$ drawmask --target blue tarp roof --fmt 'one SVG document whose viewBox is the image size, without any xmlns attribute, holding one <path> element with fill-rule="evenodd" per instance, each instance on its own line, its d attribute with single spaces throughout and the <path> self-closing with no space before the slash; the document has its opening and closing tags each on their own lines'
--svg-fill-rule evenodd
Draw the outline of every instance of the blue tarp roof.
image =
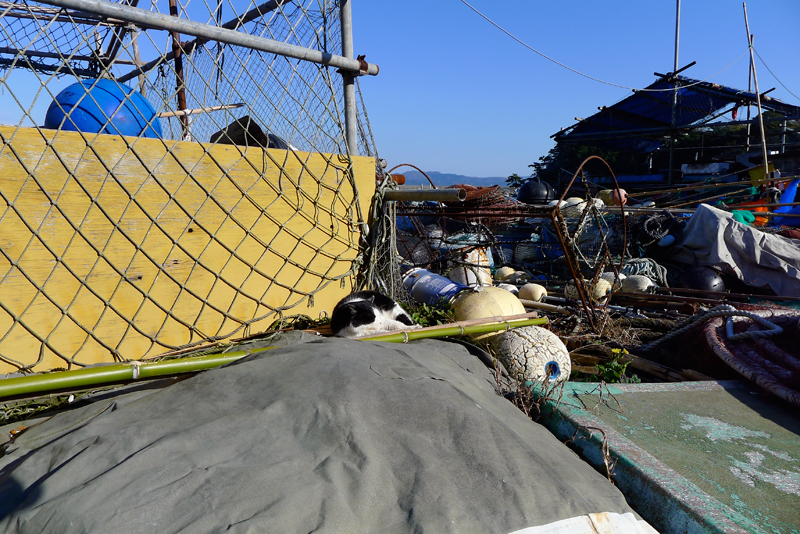
<svg viewBox="0 0 800 534">
<path fill-rule="evenodd" d="M 578 142 L 620 150 L 642 153 L 652 152 L 665 144 L 671 131 L 673 91 L 674 85 L 679 85 L 675 115 L 676 130 L 691 128 L 704 125 L 735 106 L 755 104 L 757 94 L 681 76 L 663 77 L 645 89 L 636 91 L 632 95 L 609 107 L 603 106 L 599 112 L 553 135 L 557 142 Z M 767 96 L 761 96 L 762 109 L 796 117 L 800 115 L 800 107 L 787 104 Z"/>
</svg>

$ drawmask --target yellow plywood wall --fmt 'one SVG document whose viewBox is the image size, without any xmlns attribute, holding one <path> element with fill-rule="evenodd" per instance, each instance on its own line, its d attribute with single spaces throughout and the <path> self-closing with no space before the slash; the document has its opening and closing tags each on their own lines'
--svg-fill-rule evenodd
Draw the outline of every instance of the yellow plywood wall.
<svg viewBox="0 0 800 534">
<path fill-rule="evenodd" d="M 24 365 L 37 371 L 123 359 L 137 359 L 217 336 L 240 336 L 261 331 L 276 319 L 275 311 L 317 317 L 352 290 L 352 263 L 356 258 L 362 222 L 374 192 L 374 159 L 354 156 L 351 177 L 346 159 L 336 155 L 102 135 L 0 126 L 0 373 L 14 372 Z"/>
</svg>

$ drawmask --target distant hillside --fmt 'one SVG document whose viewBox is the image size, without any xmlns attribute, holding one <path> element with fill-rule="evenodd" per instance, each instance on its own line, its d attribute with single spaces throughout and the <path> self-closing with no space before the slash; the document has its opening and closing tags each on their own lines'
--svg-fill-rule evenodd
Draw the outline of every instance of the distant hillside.
<svg viewBox="0 0 800 534">
<path fill-rule="evenodd" d="M 426 173 L 437 187 L 442 187 L 457 184 L 462 184 L 471 185 L 476 187 L 498 185 L 505 186 L 506 182 L 506 177 L 473 177 L 448 173 L 443 173 L 435 171 L 426 171 Z M 409 170 L 399 169 L 397 174 L 403 174 L 406 179 L 406 185 L 418 186 L 421 185 L 430 185 L 430 182 L 420 172 L 410 169 Z"/>
</svg>

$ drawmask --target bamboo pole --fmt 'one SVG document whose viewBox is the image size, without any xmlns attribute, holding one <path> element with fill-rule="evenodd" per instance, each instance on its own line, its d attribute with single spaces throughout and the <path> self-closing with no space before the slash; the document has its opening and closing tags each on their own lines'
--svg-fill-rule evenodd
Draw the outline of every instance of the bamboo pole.
<svg viewBox="0 0 800 534">
<path fill-rule="evenodd" d="M 244 103 L 238 103 L 234 104 L 221 105 L 199 108 L 187 109 L 175 111 L 171 111 L 158 113 L 158 118 L 180 117 L 197 114 L 202 114 L 216 111 L 240 108 L 244 106 Z"/>
<path fill-rule="evenodd" d="M 629 197 L 638 197 L 658 195 L 686 191 L 690 191 L 713 188 L 746 185 L 751 185 L 751 186 L 774 182 L 785 182 L 800 178 L 800 175 L 794 175 L 790 176 L 786 176 L 776 179 L 767 178 L 758 180 L 748 180 L 732 182 L 710 184 L 704 185 L 688 185 L 671 189 L 637 192 L 628 194 Z"/>
<path fill-rule="evenodd" d="M 537 312 L 509 316 L 499 316 L 458 322 L 417 329 L 407 329 L 384 334 L 352 338 L 362 340 L 396 342 L 404 342 L 417 339 L 479 334 L 504 331 L 508 329 L 524 326 L 547 324 L 548 318 L 537 318 Z"/>
<path fill-rule="evenodd" d="M 709 197 L 678 203 L 670 206 L 664 206 L 667 207 L 681 207 L 693 204 L 700 203 L 704 203 L 710 200 L 714 200 L 726 197 L 743 194 L 749 191 L 750 187 L 744 188 Z"/>
<path fill-rule="evenodd" d="M 141 362 L 137 361 L 66 371 L 31 375 L 0 380 L 0 399 L 14 397 L 30 397 L 60 391 L 77 390 L 125 383 L 140 380 L 184 373 L 197 372 L 217 367 L 235 361 L 252 354 L 272 349 L 277 347 L 267 347 L 155 362 Z M 511 316 L 498 316 L 418 329 L 411 329 L 384 334 L 354 338 L 358 340 L 397 342 L 406 342 L 411 340 L 462 335 L 469 335 L 503 331 L 515 327 L 547 324 L 547 318 L 537 318 L 535 312 Z"/>
<path fill-rule="evenodd" d="M 136 361 L 118 364 L 51 373 L 46 373 L 0 380 L 0 398 L 27 396 L 35 396 L 56 391 L 84 389 L 150 378 L 205 370 L 238 360 L 253 353 L 268 350 L 275 347 L 257 349 L 177 359 L 157 362 L 144 363 Z"/>
<path fill-rule="evenodd" d="M 765 132 L 763 120 L 763 111 L 761 105 L 761 99 L 754 60 L 753 41 L 749 28 L 749 23 L 746 8 L 746 3 L 743 2 L 743 8 L 748 45 L 751 62 L 751 69 L 756 96 L 757 108 L 758 108 L 763 161 L 764 173 L 765 178 L 769 176 L 768 161 L 768 154 L 765 136 Z"/>
</svg>

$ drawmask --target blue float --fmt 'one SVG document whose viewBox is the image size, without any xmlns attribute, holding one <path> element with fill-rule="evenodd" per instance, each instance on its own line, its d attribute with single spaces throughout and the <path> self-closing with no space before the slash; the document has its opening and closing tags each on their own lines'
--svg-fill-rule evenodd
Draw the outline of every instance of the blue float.
<svg viewBox="0 0 800 534">
<path fill-rule="evenodd" d="M 800 183 L 800 179 L 793 179 L 785 189 L 780 198 L 780 203 L 791 203 L 796 202 L 797 190 Z M 800 226 L 800 217 L 774 217 L 772 224 L 778 226 L 791 226 L 795 227 Z M 781 206 L 774 210 L 774 213 L 800 215 L 800 206 Z"/>
<path fill-rule="evenodd" d="M 161 125 L 152 106 L 140 93 L 129 87 L 110 79 L 87 79 L 69 86 L 59 93 L 48 109 L 44 124 L 45 128 L 95 133 L 156 138 L 162 137 Z"/>
</svg>

